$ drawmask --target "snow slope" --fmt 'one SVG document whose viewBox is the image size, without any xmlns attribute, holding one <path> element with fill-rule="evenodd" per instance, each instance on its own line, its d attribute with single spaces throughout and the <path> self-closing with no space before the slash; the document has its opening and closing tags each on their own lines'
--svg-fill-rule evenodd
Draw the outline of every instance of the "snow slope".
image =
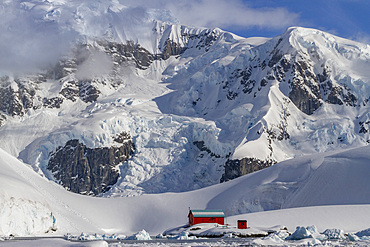
<svg viewBox="0 0 370 247">
<path fill-rule="evenodd" d="M 27 166 L 2 150 L 0 154 L 1 177 L 0 204 L 1 219 L 0 235 L 14 234 L 19 236 L 32 235 L 42 235 L 53 226 L 52 214 L 56 220 L 55 226 L 57 230 L 55 234 L 89 232 L 130 234 L 145 229 L 152 234 L 160 233 L 169 228 L 186 224 L 188 207 L 195 208 L 223 209 L 229 217 L 230 224 L 238 218 L 248 218 L 253 226 L 264 226 L 272 224 L 285 224 L 290 228 L 299 224 L 315 224 L 320 230 L 329 227 L 340 227 L 346 231 L 356 231 L 368 228 L 370 209 L 370 198 L 368 194 L 370 183 L 366 176 L 370 173 L 369 146 L 342 152 L 303 157 L 283 162 L 261 171 L 224 183 L 191 192 L 144 195 L 137 197 L 94 198 L 75 194 L 67 191 L 54 183 L 36 174 Z M 244 213 L 280 209 L 287 209 L 242 215 Z M 22 202 L 21 206 L 14 207 L 18 202 Z M 293 209 L 285 208 L 300 207 Z"/>
</svg>

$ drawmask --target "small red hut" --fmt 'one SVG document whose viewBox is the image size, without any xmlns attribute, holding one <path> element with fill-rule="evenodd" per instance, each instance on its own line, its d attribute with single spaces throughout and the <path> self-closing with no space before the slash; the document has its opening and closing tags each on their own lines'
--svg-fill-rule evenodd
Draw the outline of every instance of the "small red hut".
<svg viewBox="0 0 370 247">
<path fill-rule="evenodd" d="M 225 216 L 222 210 L 190 210 L 188 216 L 189 220 L 189 224 L 190 226 L 201 223 L 217 223 L 223 225 L 224 225 L 224 218 Z"/>
<path fill-rule="evenodd" d="M 247 220 L 239 220 L 237 221 L 238 225 L 238 229 L 247 229 Z"/>
</svg>

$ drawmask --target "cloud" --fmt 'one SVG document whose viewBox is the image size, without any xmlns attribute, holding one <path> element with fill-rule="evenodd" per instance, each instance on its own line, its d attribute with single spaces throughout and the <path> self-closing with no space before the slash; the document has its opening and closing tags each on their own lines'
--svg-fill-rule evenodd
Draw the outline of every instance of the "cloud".
<svg viewBox="0 0 370 247">
<path fill-rule="evenodd" d="M 255 28 L 280 29 L 297 24 L 299 18 L 298 14 L 290 12 L 284 8 L 250 8 L 241 0 L 188 0 L 184 1 L 162 0 L 155 1 L 149 0 L 122 0 L 122 4 L 147 6 L 153 8 L 165 8 L 170 10 L 174 16 L 178 19 L 181 24 L 198 27 L 212 27 L 227 28 L 231 27 L 248 28 Z"/>
<path fill-rule="evenodd" d="M 60 55 L 64 53 L 69 46 L 69 42 L 75 38 L 75 34 L 73 31 L 61 30 L 58 24 L 51 20 L 42 21 L 35 13 L 19 7 L 20 5 L 19 1 L 10 1 L 0 4 L 0 14 L 1 18 L 0 27 L 0 72 L 20 72 L 29 71 L 49 64 L 55 62 Z"/>
<path fill-rule="evenodd" d="M 94 51 L 85 58 L 85 59 L 77 68 L 76 77 L 80 80 L 91 80 L 95 78 L 99 78 L 100 77 L 109 75 L 112 71 L 113 67 L 113 62 L 109 56 L 104 53 L 100 51 Z"/>
<path fill-rule="evenodd" d="M 367 33 L 361 32 L 357 32 L 359 33 L 356 33 L 354 37 L 352 37 L 350 38 L 358 42 L 364 43 L 370 45 L 370 35 Z"/>
</svg>

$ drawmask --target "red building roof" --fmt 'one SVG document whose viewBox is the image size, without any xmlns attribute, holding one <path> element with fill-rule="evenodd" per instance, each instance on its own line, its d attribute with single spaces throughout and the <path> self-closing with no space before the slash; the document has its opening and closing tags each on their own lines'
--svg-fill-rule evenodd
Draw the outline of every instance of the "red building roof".
<svg viewBox="0 0 370 247">
<path fill-rule="evenodd" d="M 194 218 L 199 217 L 225 217 L 224 212 L 221 210 L 191 210 L 190 209 L 189 214 L 192 213 Z"/>
</svg>

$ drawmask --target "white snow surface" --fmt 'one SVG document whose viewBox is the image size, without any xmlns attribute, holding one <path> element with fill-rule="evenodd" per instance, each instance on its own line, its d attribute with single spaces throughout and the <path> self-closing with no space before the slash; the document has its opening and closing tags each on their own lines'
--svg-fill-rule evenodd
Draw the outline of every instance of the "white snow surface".
<svg viewBox="0 0 370 247">
<path fill-rule="evenodd" d="M 191 192 L 155 194 L 132 197 L 96 198 L 79 195 L 69 192 L 52 182 L 36 174 L 28 166 L 1 150 L 0 161 L 1 170 L 0 211 L 2 215 L 0 223 L 0 235 L 12 234 L 17 236 L 34 235 L 62 235 L 68 233 L 80 234 L 80 232 L 106 234 L 124 234 L 129 236 L 143 229 L 153 235 L 160 233 L 167 229 L 186 224 L 188 207 L 195 208 L 223 209 L 228 216 L 227 223 L 235 225 L 237 219 L 247 219 L 250 227 L 271 227 L 277 225 L 286 225 L 291 232 L 299 225 L 307 226 L 315 225 L 321 233 L 326 229 L 341 229 L 346 232 L 355 232 L 369 228 L 370 204 L 368 193 L 370 186 L 369 177 L 369 147 L 364 147 L 334 154 L 323 154 L 299 158 L 283 162 L 261 171 L 247 175 L 231 181 Z M 26 202 L 20 207 L 6 207 L 11 201 Z M 57 229 L 55 233 L 46 233 L 51 226 Z M 14 216 L 11 224 L 6 220 L 9 214 Z M 51 212 L 56 220 L 54 227 Z M 274 210 L 262 212 L 264 210 Z"/>
</svg>

